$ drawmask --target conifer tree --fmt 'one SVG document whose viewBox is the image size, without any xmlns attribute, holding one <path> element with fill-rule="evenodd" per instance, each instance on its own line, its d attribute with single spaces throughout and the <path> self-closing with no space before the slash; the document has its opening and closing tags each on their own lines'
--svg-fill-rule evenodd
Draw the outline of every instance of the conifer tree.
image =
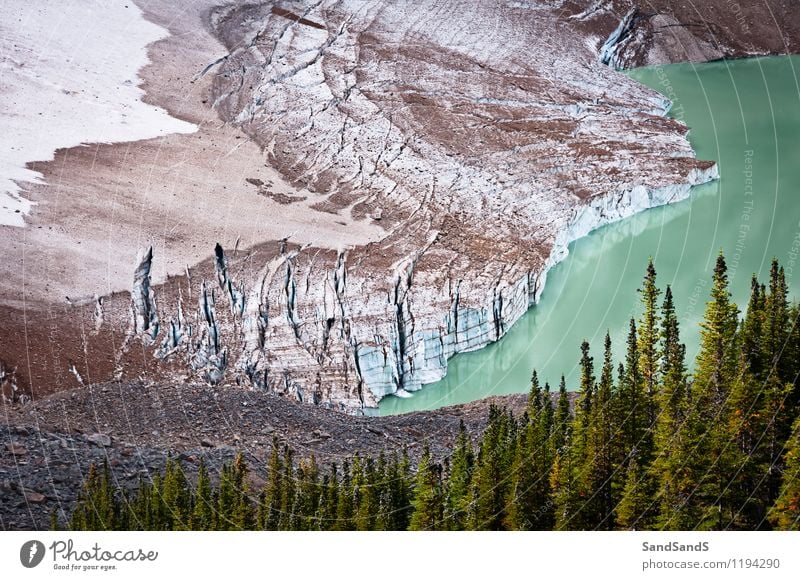
<svg viewBox="0 0 800 580">
<path fill-rule="evenodd" d="M 613 481 L 620 458 L 618 452 L 614 407 L 614 396 L 613 359 L 610 335 L 607 332 L 604 342 L 604 354 L 602 370 L 590 416 L 589 425 L 588 449 L 586 461 L 585 478 L 582 484 L 588 495 L 587 504 L 583 510 L 587 529 L 612 529 L 614 524 L 614 512 L 617 500 Z"/>
<path fill-rule="evenodd" d="M 784 355 L 787 346 L 789 335 L 789 308 L 784 268 L 780 267 L 776 259 L 772 260 L 770 272 L 769 291 L 765 298 L 764 309 L 763 346 L 764 360 L 767 370 L 777 375 L 781 383 L 792 379 L 788 375 L 788 359 Z"/>
<path fill-rule="evenodd" d="M 185 530 L 189 528 L 189 518 L 191 506 L 191 499 L 186 479 L 182 468 L 169 456 L 166 463 L 163 485 L 163 497 L 165 521 L 164 528 L 170 530 Z"/>
<path fill-rule="evenodd" d="M 657 450 L 653 468 L 657 489 L 658 508 L 659 512 L 656 527 L 662 529 L 686 529 L 692 520 L 687 508 L 687 498 L 693 490 L 690 471 L 694 427 L 690 421 L 685 347 L 680 340 L 680 332 L 671 289 L 667 286 L 662 307 L 661 352 L 661 369 L 662 385 L 657 397 L 659 411 L 655 433 L 655 445 Z"/>
<path fill-rule="evenodd" d="M 566 384 L 564 376 L 562 374 L 559 386 L 559 393 L 554 420 L 554 428 L 552 440 L 554 453 L 559 454 L 563 454 L 566 449 L 568 432 L 571 424 L 571 417 L 569 396 L 566 389 Z"/>
<path fill-rule="evenodd" d="M 570 501 L 575 503 L 572 519 L 567 525 L 573 529 L 583 529 L 590 528 L 597 524 L 597 515 L 593 501 L 595 493 L 594 482 L 592 478 L 592 473 L 594 458 L 589 456 L 590 446 L 591 420 L 592 416 L 595 381 L 593 359 L 590 355 L 590 349 L 587 341 L 583 341 L 581 347 L 580 370 L 580 389 L 577 401 L 573 422 L 570 450 L 572 456 L 570 464 L 576 471 L 570 478 L 574 483 L 574 496 Z"/>
<path fill-rule="evenodd" d="M 576 519 L 578 487 L 575 479 L 576 469 L 573 463 L 574 454 L 570 452 L 571 429 L 568 428 L 563 452 L 556 454 L 550 478 L 550 486 L 552 490 L 552 502 L 554 506 L 554 530 L 572 530 L 580 528 Z"/>
<path fill-rule="evenodd" d="M 630 319 L 625 364 L 621 366 L 619 392 L 617 399 L 617 420 L 622 427 L 621 432 L 621 441 L 624 458 L 623 468 L 627 468 L 627 464 L 632 454 L 638 454 L 640 463 L 648 460 L 651 448 L 648 431 L 648 419 L 645 387 L 640 371 L 637 329 L 635 321 Z"/>
<path fill-rule="evenodd" d="M 771 504 L 778 495 L 780 484 L 780 474 L 783 468 L 783 444 L 790 436 L 792 423 L 797 415 L 795 409 L 789 404 L 793 398 L 794 383 L 798 378 L 793 374 L 790 335 L 790 309 L 784 269 L 773 259 L 770 272 L 769 291 L 764 300 L 763 355 L 766 376 L 762 378 L 764 395 L 761 413 L 765 423 L 763 446 L 769 468 L 766 484 L 767 501 Z"/>
<path fill-rule="evenodd" d="M 153 475 L 149 487 L 149 500 L 147 505 L 149 512 L 146 517 L 148 522 L 148 529 L 159 531 L 164 530 L 164 522 L 166 518 L 164 511 L 163 492 L 163 475 L 159 472 Z M 93 530 L 98 528 L 89 528 Z"/>
<path fill-rule="evenodd" d="M 635 454 L 629 460 L 625 474 L 625 482 L 622 494 L 622 498 L 617 508 L 617 518 L 618 524 L 622 529 L 639 530 L 648 528 L 649 520 L 649 515 L 653 510 L 653 500 L 647 491 L 648 485 L 645 479 L 647 474 L 645 469 L 641 467 Z"/>
<path fill-rule="evenodd" d="M 765 453 L 764 434 L 767 427 L 766 417 L 763 413 L 765 406 L 765 391 L 762 385 L 748 369 L 742 352 L 742 367 L 731 388 L 731 392 L 727 403 L 728 433 L 728 443 L 723 449 L 722 462 L 730 471 L 730 478 L 724 490 L 724 500 L 731 506 L 732 515 L 725 528 L 742 529 L 758 529 L 761 522 L 765 521 L 766 510 L 771 502 L 769 497 L 762 470 L 769 469 L 769 460 Z"/>
<path fill-rule="evenodd" d="M 220 471 L 219 487 L 219 491 L 217 495 L 217 530 L 226 531 L 235 529 L 233 522 L 233 513 L 236 501 L 236 493 L 230 466 L 224 463 Z"/>
<path fill-rule="evenodd" d="M 381 486 L 380 481 L 382 474 L 376 469 L 374 460 L 368 456 L 365 462 L 364 477 L 365 485 L 362 486 L 357 522 L 358 529 L 369 530 L 374 530 L 381 529 L 378 520 L 378 516 L 380 509 L 380 494 Z"/>
<path fill-rule="evenodd" d="M 617 521 L 624 528 L 646 529 L 651 526 L 655 517 L 656 507 L 652 499 L 656 489 L 656 483 L 651 467 L 654 454 L 650 396 L 641 372 L 641 359 L 636 322 L 631 318 L 627 340 L 626 361 L 621 373 L 616 419 L 622 425 L 621 432 L 622 449 L 620 467 L 625 479 L 617 512 Z"/>
<path fill-rule="evenodd" d="M 393 525 L 387 529 L 400 530 L 404 530 L 408 528 L 412 510 L 411 503 L 412 499 L 413 481 L 412 471 L 410 459 L 408 455 L 408 449 L 404 448 L 399 462 L 395 459 L 392 463 L 392 469 L 390 475 L 390 483 L 392 491 L 393 503 L 392 507 Z"/>
<path fill-rule="evenodd" d="M 148 530 L 157 529 L 152 525 L 150 504 L 151 502 L 151 490 L 150 485 L 146 482 L 144 478 L 140 476 L 137 489 L 135 496 L 135 500 L 131 502 L 132 510 L 131 520 L 135 522 L 135 528 L 138 530 Z"/>
<path fill-rule="evenodd" d="M 441 529 L 444 513 L 443 495 L 441 483 L 441 468 L 433 462 L 429 449 L 426 444 L 418 466 L 416 481 L 414 488 L 413 513 L 409 526 L 409 530 L 434 530 Z"/>
<path fill-rule="evenodd" d="M 787 382 L 792 384 L 792 390 L 790 394 L 789 403 L 794 415 L 800 414 L 800 304 L 795 302 L 790 308 L 789 318 L 790 322 L 789 324 L 790 328 L 787 349 Z"/>
<path fill-rule="evenodd" d="M 471 442 L 462 418 L 459 428 L 459 433 L 456 444 L 450 463 L 451 469 L 447 484 L 445 512 L 446 516 L 445 527 L 451 530 L 462 530 L 466 529 L 470 498 L 470 485 L 474 460 L 474 454 Z"/>
<path fill-rule="evenodd" d="M 343 531 L 354 529 L 353 517 L 354 513 L 353 489 L 349 462 L 345 460 L 342 466 L 342 472 L 340 488 L 338 495 L 337 516 L 336 524 L 334 529 Z"/>
<path fill-rule="evenodd" d="M 73 513 L 70 526 L 72 530 L 116 530 L 117 516 L 117 510 L 107 460 L 104 460 L 101 469 L 94 464 L 90 465 L 79 499 L 78 505 Z"/>
<path fill-rule="evenodd" d="M 215 526 L 214 521 L 214 506 L 215 502 L 210 481 L 204 459 L 201 458 L 198 470 L 198 474 L 194 497 L 192 513 L 190 521 L 192 530 L 201 531 L 213 530 Z"/>
<path fill-rule="evenodd" d="M 553 402 L 551 395 L 551 388 L 549 383 L 545 381 L 542 410 L 539 419 L 541 435 L 539 436 L 548 441 L 548 455 L 550 458 L 550 463 L 552 463 L 552 442 L 553 432 L 555 425 L 555 412 Z"/>
<path fill-rule="evenodd" d="M 279 529 L 285 530 L 290 528 L 290 521 L 294 518 L 295 500 L 295 484 L 294 461 L 293 451 L 284 443 L 283 452 L 283 475 L 281 479 L 280 506 L 279 521 Z"/>
<path fill-rule="evenodd" d="M 747 309 L 741 328 L 741 349 L 747 369 L 759 381 L 764 378 L 764 349 L 762 344 L 765 313 L 765 288 L 759 282 L 754 274 L 751 280 L 751 291 Z"/>
<path fill-rule="evenodd" d="M 658 301 L 661 291 L 656 285 L 656 271 L 651 258 L 648 263 L 643 284 L 639 291 L 643 310 L 638 327 L 638 339 L 639 371 L 643 382 L 646 399 L 644 403 L 647 416 L 647 425 L 651 430 L 655 424 L 656 410 L 655 398 L 659 382 L 659 369 L 661 354 L 659 347 L 660 332 L 659 307 Z"/>
<path fill-rule="evenodd" d="M 723 529 L 729 525 L 736 510 L 728 501 L 727 494 L 736 468 L 731 459 L 729 420 L 729 396 L 740 367 L 740 360 L 737 341 L 738 309 L 732 301 L 728 288 L 727 266 L 721 253 L 716 260 L 710 295 L 701 325 L 701 341 L 692 388 L 693 403 L 697 412 L 696 420 L 701 430 L 692 453 L 696 459 L 693 476 L 696 486 L 692 499 L 701 512 L 699 529 Z"/>
<path fill-rule="evenodd" d="M 247 476 L 249 472 L 249 468 L 245 460 L 244 455 L 240 452 L 235 457 L 232 465 L 230 471 L 233 487 L 233 502 L 231 514 L 231 519 L 232 529 L 239 530 L 245 530 L 252 529 L 254 522 L 254 514 L 253 509 L 249 495 L 249 484 L 247 480 Z"/>
<path fill-rule="evenodd" d="M 588 342 L 584 340 L 581 345 L 581 357 L 579 365 L 581 370 L 580 377 L 580 385 L 579 396 L 577 401 L 574 425 L 573 447 L 579 447 L 582 454 L 585 450 L 587 443 L 586 439 L 588 435 L 589 423 L 591 417 L 593 397 L 595 388 L 595 381 L 593 357 L 590 356 L 590 347 Z"/>
<path fill-rule="evenodd" d="M 285 471 L 277 438 L 273 438 L 267 468 L 267 478 L 266 485 L 260 500 L 259 513 L 259 525 L 266 530 L 278 530 L 281 517 L 283 485 L 283 479 Z"/>
<path fill-rule="evenodd" d="M 478 530 L 501 530 L 506 519 L 505 509 L 510 485 L 510 476 L 515 444 L 513 418 L 495 405 L 491 405 L 489 411 L 489 421 L 483 436 L 473 474 L 472 490 L 474 505 L 474 509 L 472 525 Z"/>
<path fill-rule="evenodd" d="M 532 372 L 528 397 L 527 411 L 529 416 L 539 415 L 537 414 L 543 407 L 544 402 L 543 399 L 543 393 L 540 385 L 537 371 L 534 369 Z"/>
<path fill-rule="evenodd" d="M 775 503 L 769 511 L 769 520 L 775 529 L 800 531 L 800 417 L 793 424 L 793 432 L 786 446 L 785 463 L 785 469 L 779 495 Z"/>
<path fill-rule="evenodd" d="M 554 419 L 554 413 L 550 395 L 550 387 L 547 383 L 543 392 L 539 385 L 537 372 L 533 371 L 527 409 L 519 428 L 516 448 L 512 466 L 510 493 L 506 509 L 506 527 L 510 529 L 525 530 L 551 529 L 553 524 L 553 509 L 551 500 L 550 475 L 553 464 L 551 436 Z"/>
<path fill-rule="evenodd" d="M 719 409 L 726 398 L 738 371 L 737 341 L 738 309 L 732 301 L 728 287 L 727 267 L 724 257 L 720 254 L 717 259 L 714 272 L 710 299 L 707 305 L 701 325 L 701 343 L 694 380 L 696 394 L 708 407 L 707 411 L 711 413 Z"/>
<path fill-rule="evenodd" d="M 549 530 L 553 528 L 554 522 L 554 505 L 552 501 L 552 490 L 550 482 L 550 475 L 553 469 L 554 459 L 552 440 L 554 424 L 554 411 L 550 391 L 550 385 L 545 383 L 542 406 L 537 423 L 536 440 L 533 446 L 534 450 L 533 469 L 537 476 L 535 490 L 536 499 L 531 502 L 537 506 L 534 513 L 527 514 L 531 530 Z"/>
<path fill-rule="evenodd" d="M 334 462 L 330 469 L 330 474 L 324 483 L 325 493 L 321 514 L 320 529 L 325 530 L 333 530 L 337 528 L 337 513 L 339 502 L 339 483 L 337 466 Z"/>
</svg>

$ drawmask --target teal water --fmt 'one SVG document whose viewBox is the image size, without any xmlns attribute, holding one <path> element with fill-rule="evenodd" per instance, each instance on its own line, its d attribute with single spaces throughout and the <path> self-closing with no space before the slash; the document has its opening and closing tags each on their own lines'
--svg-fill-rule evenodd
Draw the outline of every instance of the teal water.
<svg viewBox="0 0 800 580">
<path fill-rule="evenodd" d="M 672 285 L 688 357 L 695 357 L 699 340 L 698 323 L 702 315 L 715 258 L 722 248 L 728 261 L 732 292 L 741 309 L 746 305 L 752 273 L 766 280 L 771 259 L 776 256 L 785 267 L 792 297 L 800 296 L 800 55 L 717 62 L 699 65 L 685 64 L 639 69 L 628 74 L 673 100 L 672 115 L 684 121 L 691 129 L 689 138 L 699 158 L 718 161 L 721 180 L 694 188 L 690 199 L 670 206 L 649 210 L 627 220 L 603 228 L 571 244 L 569 257 L 551 270 L 540 302 L 521 318 L 502 340 L 476 352 L 457 355 L 450 360 L 446 377 L 407 398 L 387 397 L 380 404 L 380 414 L 394 414 L 467 402 L 493 395 L 526 392 L 533 367 L 555 388 L 562 373 L 566 375 L 568 388 L 576 388 L 580 342 L 590 340 L 596 360 L 600 358 L 603 336 L 610 331 L 616 356 L 622 354 L 629 318 L 640 314 L 637 293 L 648 257 L 653 257 L 660 286 Z"/>
</svg>

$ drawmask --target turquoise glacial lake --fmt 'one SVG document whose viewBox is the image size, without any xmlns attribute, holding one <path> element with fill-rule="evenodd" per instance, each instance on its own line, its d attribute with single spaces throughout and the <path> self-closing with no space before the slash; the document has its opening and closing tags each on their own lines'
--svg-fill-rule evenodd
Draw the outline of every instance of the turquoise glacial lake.
<svg viewBox="0 0 800 580">
<path fill-rule="evenodd" d="M 380 414 L 395 414 L 468 402 L 493 395 L 527 392 L 532 368 L 555 388 L 563 373 L 571 390 L 577 388 L 579 347 L 584 338 L 590 341 L 596 361 L 601 357 L 604 334 L 610 331 L 616 356 L 622 358 L 629 318 L 639 316 L 638 288 L 649 256 L 654 260 L 660 286 L 672 285 L 689 359 L 698 352 L 699 324 L 709 290 L 711 273 L 718 251 L 723 250 L 728 260 L 731 289 L 740 308 L 746 306 L 752 273 L 766 280 L 772 258 L 777 257 L 785 267 L 792 297 L 800 296 L 800 55 L 654 67 L 630 71 L 629 75 L 673 100 L 672 115 L 690 126 L 690 140 L 699 158 L 718 161 L 721 180 L 694 188 L 689 200 L 643 212 L 626 220 L 602 228 L 570 245 L 570 256 L 551 270 L 540 302 L 526 313 L 501 340 L 479 351 L 455 355 L 450 361 L 446 377 L 407 398 L 387 397 L 380 404 Z"/>
</svg>

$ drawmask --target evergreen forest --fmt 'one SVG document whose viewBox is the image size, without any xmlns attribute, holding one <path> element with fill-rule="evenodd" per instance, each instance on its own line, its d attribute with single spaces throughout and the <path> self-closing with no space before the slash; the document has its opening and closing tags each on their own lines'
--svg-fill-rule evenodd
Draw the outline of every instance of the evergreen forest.
<svg viewBox="0 0 800 580">
<path fill-rule="evenodd" d="M 671 288 L 659 288 L 654 265 L 649 263 L 638 295 L 640 316 L 631 320 L 625 349 L 616 365 L 609 335 L 594 353 L 586 341 L 580 347 L 580 379 L 576 394 L 569 394 L 563 377 L 554 394 L 533 372 L 526 412 L 519 414 L 491 405 L 487 425 L 479 436 L 462 428 L 448 456 L 436 459 L 426 448 L 413 462 L 407 454 L 353 457 L 338 464 L 319 466 L 313 456 L 298 460 L 291 449 L 274 441 L 261 488 L 251 489 L 248 464 L 241 455 L 212 476 L 201 459 L 198 474 L 189 482 L 179 462 L 169 458 L 164 471 L 139 482 L 138 489 L 117 489 L 107 465 L 95 465 L 90 470 L 68 527 L 74 530 L 670 530 L 800 530 L 800 305 L 789 301 L 785 270 L 774 260 L 766 284 L 753 277 L 749 301 L 743 313 L 731 299 L 725 258 L 718 256 L 700 329 L 701 345 L 690 375 Z"/>
</svg>

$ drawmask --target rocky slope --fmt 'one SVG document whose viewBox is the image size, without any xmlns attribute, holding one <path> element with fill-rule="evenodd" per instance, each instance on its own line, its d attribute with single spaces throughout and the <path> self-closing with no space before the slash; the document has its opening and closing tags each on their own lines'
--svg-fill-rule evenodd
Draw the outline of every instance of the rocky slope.
<svg viewBox="0 0 800 580">
<path fill-rule="evenodd" d="M 702 62 L 724 58 L 736 58 L 761 55 L 797 53 L 800 49 L 800 11 L 796 2 L 781 0 L 771 0 L 738 2 L 734 0 L 706 0 L 702 2 L 678 2 L 671 0 L 655 0 L 644 2 L 633 0 L 587 0 L 580 2 L 564 2 L 563 7 L 565 16 L 579 29 L 591 35 L 603 61 L 617 68 L 629 68 L 678 62 Z"/>
<path fill-rule="evenodd" d="M 210 388 L 204 384 L 122 382 L 102 384 L 52 395 L 29 405 L 2 405 L 6 420 L 0 428 L 0 530 L 47 529 L 54 510 L 64 525 L 69 517 L 90 464 L 108 461 L 116 485 L 128 488 L 135 487 L 140 477 L 146 478 L 163 469 L 168 454 L 179 461 L 190 478 L 194 476 L 202 457 L 213 477 L 241 451 L 252 465 L 251 484 L 256 489 L 263 485 L 273 438 L 289 446 L 300 458 L 314 455 L 321 467 L 350 458 L 356 453 L 366 456 L 407 452 L 415 461 L 426 444 L 434 455 L 442 458 L 454 444 L 461 420 L 474 436 L 484 430 L 488 405 L 494 401 L 519 414 L 526 404 L 526 395 L 505 397 L 437 411 L 385 418 L 358 418 L 301 404 L 273 394 L 234 388 Z"/>
<path fill-rule="evenodd" d="M 690 186 L 716 177 L 714 164 L 694 159 L 683 124 L 665 117 L 667 102 L 602 62 L 623 66 L 685 58 L 662 40 L 673 32 L 706 42 L 698 27 L 665 25 L 622 2 L 299 2 L 221 5 L 209 0 L 182 11 L 165 2 L 142 4 L 146 16 L 174 33 L 160 42 L 146 73 L 148 98 L 199 127 L 197 136 L 179 136 L 133 150 L 131 160 L 108 152 L 73 164 L 71 173 L 58 184 L 86 203 L 82 221 L 62 224 L 59 212 L 47 213 L 47 187 L 25 195 L 44 204 L 40 227 L 3 240 L 10 258 L 3 284 L 2 318 L 8 331 L 0 344 L 5 396 L 33 389 L 34 395 L 111 378 L 190 378 L 215 384 L 234 382 L 355 413 L 389 394 L 403 395 L 443 376 L 449 357 L 496 341 L 538 299 L 549 267 L 565 256 L 567 243 L 592 229 L 650 207 L 686 198 Z M 165 177 L 187 192 L 162 206 L 158 193 L 133 216 L 117 211 L 87 221 L 104 180 L 91 181 L 97 193 L 84 198 L 82 166 L 106 176 L 119 196 L 134 195 L 141 182 L 118 178 L 121 166 L 144 172 L 165 149 Z M 745 54 L 733 29 L 712 23 L 731 14 L 702 10 L 714 31 L 722 54 Z M 19 278 L 41 247 L 50 267 L 29 277 L 21 298 Z M 174 176 L 173 170 L 195 157 L 191 172 Z M 113 244 L 106 239 L 115 219 L 122 222 Z M 668 17 L 684 23 L 687 11 L 675 7 Z M 168 228 L 180 202 L 185 220 Z M 763 22 L 764 12 L 747 8 L 748 19 Z M 750 52 L 779 50 L 762 42 Z M 715 58 L 719 53 L 701 51 L 695 59 Z M 223 182 L 237 191 L 229 198 Z M 195 76 L 179 68 L 194 65 Z"/>
</svg>

